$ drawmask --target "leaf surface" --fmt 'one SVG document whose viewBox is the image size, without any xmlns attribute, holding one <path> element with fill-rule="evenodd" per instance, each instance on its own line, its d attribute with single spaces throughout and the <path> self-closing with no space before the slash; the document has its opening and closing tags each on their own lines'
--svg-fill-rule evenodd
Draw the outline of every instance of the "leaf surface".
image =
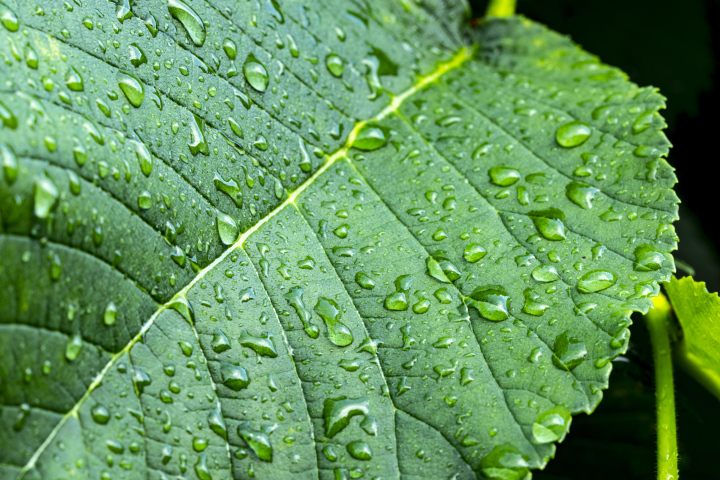
<svg viewBox="0 0 720 480">
<path fill-rule="evenodd" d="M 606 387 L 612 359 L 626 350 L 631 311 L 644 311 L 672 271 L 677 205 L 660 110 L 665 101 L 654 89 L 638 87 L 566 39 L 524 18 L 497 19 L 469 28 L 464 3 L 318 2 L 312 6 L 279 2 L 166 1 L 29 4 L 2 0 L 3 43 L 0 144 L 3 167 L 0 195 L 0 311 L 0 378 L 0 473 L 7 478 L 201 478 L 396 478 L 524 478 L 530 469 L 544 466 L 568 431 L 571 414 L 593 411 Z"/>
<path fill-rule="evenodd" d="M 678 279 L 673 276 L 665 286 L 671 304 L 682 329 L 682 339 L 678 346 L 678 357 L 691 374 L 716 397 L 720 397 L 720 377 L 717 373 L 720 369 L 720 299 L 716 293 L 709 293 L 704 282 L 698 282 L 689 277 Z"/>
</svg>

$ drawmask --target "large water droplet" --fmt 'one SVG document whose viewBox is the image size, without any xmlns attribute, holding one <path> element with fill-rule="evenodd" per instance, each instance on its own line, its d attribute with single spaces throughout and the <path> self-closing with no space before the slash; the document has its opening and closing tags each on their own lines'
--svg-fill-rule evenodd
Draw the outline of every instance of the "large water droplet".
<svg viewBox="0 0 720 480">
<path fill-rule="evenodd" d="M 325 323 L 328 329 L 328 337 L 331 342 L 336 345 L 342 347 L 350 345 L 353 341 L 353 336 L 350 330 L 344 324 L 340 322 L 341 313 L 335 301 L 321 296 L 313 310 L 318 313 Z"/>
<path fill-rule="evenodd" d="M 36 52 L 34 48 L 28 43 L 24 49 L 24 54 L 27 66 L 32 69 L 38 69 L 38 57 Z"/>
<path fill-rule="evenodd" d="M 577 287 L 580 292 L 585 293 L 592 293 L 604 290 L 612 286 L 616 283 L 617 279 L 616 275 L 610 272 L 601 270 L 593 270 L 583 275 L 578 281 Z"/>
<path fill-rule="evenodd" d="M 136 155 L 142 172 L 144 176 L 149 177 L 152 171 L 153 165 L 153 158 L 149 151 L 144 143 L 137 142 L 136 147 Z"/>
<path fill-rule="evenodd" d="M 547 265 L 538 265 L 532 272 L 532 276 L 536 281 L 541 282 L 552 282 L 558 280 L 560 277 L 557 271 L 553 266 Z"/>
<path fill-rule="evenodd" d="M 495 321 L 501 321 L 506 320 L 509 316 L 509 303 L 510 297 L 504 287 L 497 285 L 490 285 L 478 287 L 472 292 L 468 298 L 468 305 L 475 308 L 482 317 L 488 320 Z"/>
<path fill-rule="evenodd" d="M 58 199 L 59 193 L 54 183 L 47 176 L 41 176 L 36 179 L 34 187 L 34 215 L 42 219 L 47 218 L 50 213 L 55 207 Z"/>
<path fill-rule="evenodd" d="M 130 63 L 136 68 L 143 64 L 147 63 L 147 58 L 144 53 L 136 43 L 134 43 L 129 46 L 129 55 Z"/>
<path fill-rule="evenodd" d="M 267 462 L 271 462 L 273 457 L 273 448 L 267 435 L 263 432 L 251 428 L 249 422 L 246 421 L 239 424 L 237 428 L 238 435 L 242 438 L 255 453 L 260 460 Z"/>
<path fill-rule="evenodd" d="M 269 76 L 265 67 L 254 55 L 250 54 L 247 58 L 243 67 L 244 76 L 251 87 L 260 92 L 264 92 L 267 88 L 269 83 Z"/>
<path fill-rule="evenodd" d="M 328 70 L 333 76 L 338 77 L 342 77 L 344 69 L 344 63 L 341 57 L 336 54 L 332 53 L 326 57 L 326 66 Z"/>
<path fill-rule="evenodd" d="M 510 443 L 504 443 L 506 444 L 496 445 L 490 453 L 480 461 L 480 470 L 484 478 L 488 480 L 525 480 L 530 477 L 529 468 L 529 458 L 521 454 L 517 448 Z"/>
<path fill-rule="evenodd" d="M 65 78 L 65 83 L 68 88 L 73 91 L 81 91 L 84 89 L 84 85 L 82 77 L 78 71 L 74 67 L 70 67 L 72 68 L 66 73 Z"/>
<path fill-rule="evenodd" d="M 463 255 L 464 259 L 470 263 L 475 263 L 484 257 L 488 253 L 483 247 L 478 244 L 470 244 L 466 246 Z"/>
<path fill-rule="evenodd" d="M 118 72 L 116 75 L 116 81 L 130 103 L 136 108 L 141 106 L 144 100 L 144 88 L 141 82 L 133 76 L 123 72 Z"/>
<path fill-rule="evenodd" d="M 565 370 L 572 370 L 583 362 L 587 354 L 587 349 L 584 343 L 580 340 L 574 337 L 570 337 L 566 331 L 556 337 L 553 348 L 554 352 L 552 359 L 553 363 L 559 368 Z"/>
<path fill-rule="evenodd" d="M 223 385 L 236 392 L 248 386 L 250 382 L 247 372 L 242 366 L 236 365 L 226 362 L 222 362 L 220 372 Z"/>
<path fill-rule="evenodd" d="M 593 207 L 592 202 L 600 191 L 600 190 L 582 183 L 574 181 L 566 185 L 566 195 L 571 201 L 584 209 L 589 209 Z"/>
<path fill-rule="evenodd" d="M 17 31 L 19 28 L 19 22 L 17 17 L 14 12 L 4 5 L 0 4 L 0 22 L 8 31 L 13 32 Z"/>
<path fill-rule="evenodd" d="M 5 181 L 9 184 L 13 184 L 18 175 L 18 164 L 17 159 L 12 149 L 6 144 L 0 141 L 0 159 L 2 159 L 3 174 Z"/>
<path fill-rule="evenodd" d="M 204 44 L 206 36 L 206 32 L 204 24 L 202 20 L 196 12 L 180 0 L 168 0 L 168 10 L 171 15 L 181 23 L 196 46 L 201 46 Z"/>
<path fill-rule="evenodd" d="M 536 442 L 542 444 L 554 442 L 561 442 L 565 437 L 569 429 L 572 417 L 568 408 L 563 405 L 559 405 L 539 415 L 533 424 L 532 428 L 533 436 Z"/>
<path fill-rule="evenodd" d="M 78 334 L 74 334 L 76 335 L 71 336 L 67 343 L 65 351 L 65 358 L 70 362 L 74 361 L 79 356 L 83 346 L 82 337 Z"/>
<path fill-rule="evenodd" d="M 259 337 L 251 335 L 247 330 L 243 330 L 239 339 L 240 346 L 249 347 L 259 355 L 275 358 L 279 355 L 274 345 L 273 334 L 265 333 Z"/>
<path fill-rule="evenodd" d="M 232 245 L 236 241 L 238 233 L 238 229 L 235 221 L 230 216 L 218 211 L 216 219 L 218 233 L 223 244 L 226 245 Z"/>
<path fill-rule="evenodd" d="M 107 305 L 103 314 L 103 321 L 105 325 L 110 325 L 114 324 L 117 318 L 117 308 L 115 304 L 111 300 Z"/>
<path fill-rule="evenodd" d="M 347 451 L 353 458 L 364 461 L 368 461 L 372 459 L 372 452 L 369 445 L 364 442 L 356 441 L 354 442 L 350 442 L 346 447 Z"/>
<path fill-rule="evenodd" d="M 2 121 L 4 126 L 10 129 L 16 129 L 18 124 L 17 119 L 11 111 L 7 108 L 5 104 L 0 101 L 0 118 Z"/>
<path fill-rule="evenodd" d="M 646 272 L 647 271 L 656 271 L 662 268 L 663 262 L 665 261 L 665 257 L 662 253 L 658 251 L 652 246 L 648 244 L 644 244 L 635 248 L 634 252 L 635 260 L 633 264 L 634 270 Z"/>
<path fill-rule="evenodd" d="M 358 132 L 352 143 L 352 147 L 355 148 L 366 151 L 370 151 L 378 149 L 385 146 L 388 142 L 389 128 L 372 123 L 367 123 L 362 126 Z"/>
<path fill-rule="evenodd" d="M 493 184 L 500 186 L 510 186 L 521 180 L 521 174 L 517 169 L 501 166 L 490 168 L 488 173 Z"/>
<path fill-rule="evenodd" d="M 528 213 L 539 233 L 546 239 L 556 241 L 564 240 L 566 238 L 565 227 L 563 221 L 565 217 L 564 213 L 558 209 L 553 208 L 548 210 L 538 211 L 533 211 Z"/>
<path fill-rule="evenodd" d="M 104 425 L 107 424 L 110 418 L 110 413 L 105 406 L 99 404 L 92 408 L 91 413 L 93 419 L 96 423 Z"/>
<path fill-rule="evenodd" d="M 303 325 L 305 332 L 312 338 L 318 338 L 319 334 L 319 328 L 309 322 L 312 316 L 305 306 L 302 297 L 304 293 L 304 289 L 297 287 L 293 287 L 285 296 L 288 302 L 296 311 Z"/>
<path fill-rule="evenodd" d="M 570 148 L 578 146 L 585 142 L 591 135 L 592 131 L 589 125 L 580 121 L 572 121 L 560 126 L 556 132 L 556 140 L 559 145 L 566 148 Z"/>
<path fill-rule="evenodd" d="M 359 415 L 368 415 L 370 410 L 368 398 L 362 397 L 355 399 L 348 398 L 343 396 L 338 398 L 326 398 L 324 404 L 323 416 L 325 423 L 325 434 L 328 438 L 332 438 L 349 424 L 351 417 Z"/>
<path fill-rule="evenodd" d="M 197 115 L 193 114 L 188 125 L 191 131 L 192 141 L 187 145 L 192 155 L 195 156 L 199 153 L 208 156 L 210 152 L 206 142 L 203 129 L 204 125 L 204 121 L 199 117 Z"/>
</svg>

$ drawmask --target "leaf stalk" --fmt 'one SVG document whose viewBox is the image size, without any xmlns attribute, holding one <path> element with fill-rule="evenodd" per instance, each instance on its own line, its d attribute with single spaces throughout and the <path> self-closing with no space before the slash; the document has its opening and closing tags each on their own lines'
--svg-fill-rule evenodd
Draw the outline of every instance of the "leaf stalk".
<svg viewBox="0 0 720 480">
<path fill-rule="evenodd" d="M 490 0 L 486 13 L 486 17 L 502 17 L 511 16 L 515 14 L 516 0 Z"/>
<path fill-rule="evenodd" d="M 678 478 L 678 463 L 676 417 L 672 360 L 672 352 L 670 339 L 672 328 L 672 315 L 670 303 L 662 293 L 657 297 L 653 299 L 653 307 L 644 317 L 649 331 L 652 346 L 655 374 L 657 413 L 657 442 L 658 480 L 674 480 Z"/>
</svg>

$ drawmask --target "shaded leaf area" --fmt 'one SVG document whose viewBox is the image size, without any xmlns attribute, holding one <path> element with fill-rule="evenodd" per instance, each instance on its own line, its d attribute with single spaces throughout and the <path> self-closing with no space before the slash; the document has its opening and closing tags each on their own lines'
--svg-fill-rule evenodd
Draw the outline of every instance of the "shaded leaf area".
<svg viewBox="0 0 720 480">
<path fill-rule="evenodd" d="M 607 385 L 611 360 L 626 350 L 631 311 L 645 311 L 672 270 L 677 205 L 660 115 L 664 100 L 652 89 L 641 88 L 560 36 L 523 18 L 490 21 L 471 31 L 463 24 L 466 4 L 318 3 L 312 7 L 271 2 L 224 5 L 218 1 L 26 5 L 2 0 L 4 80 L 0 94 L 2 183 L 0 192 L 2 316 L 0 412 L 0 473 L 10 478 L 265 478 L 452 477 L 520 478 L 547 463 L 568 431 L 572 413 L 593 411 Z"/>
</svg>

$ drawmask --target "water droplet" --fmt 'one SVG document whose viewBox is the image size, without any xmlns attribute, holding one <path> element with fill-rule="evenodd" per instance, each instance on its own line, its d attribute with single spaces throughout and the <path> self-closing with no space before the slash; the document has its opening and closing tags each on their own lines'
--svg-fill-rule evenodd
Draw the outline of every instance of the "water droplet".
<svg viewBox="0 0 720 480">
<path fill-rule="evenodd" d="M 587 350 L 585 344 L 581 341 L 574 337 L 570 337 L 566 331 L 556 337 L 553 348 L 554 352 L 552 359 L 553 363 L 559 368 L 565 370 L 572 370 L 583 362 L 587 354 Z"/>
<path fill-rule="evenodd" d="M 349 329 L 344 324 L 340 322 L 341 313 L 335 301 L 321 296 L 314 309 L 323 320 L 328 328 L 328 339 L 335 345 L 341 347 L 350 345 L 353 341 L 353 336 Z"/>
<path fill-rule="evenodd" d="M 643 272 L 652 271 L 656 271 L 662 268 L 663 262 L 665 261 L 665 257 L 662 253 L 658 251 L 652 246 L 648 244 L 644 244 L 635 248 L 634 252 L 635 260 L 633 264 L 634 270 Z"/>
<path fill-rule="evenodd" d="M 529 288 L 524 291 L 525 303 L 523 310 L 524 313 L 535 316 L 542 316 L 547 309 L 551 307 L 548 305 L 535 301 L 539 299 L 539 295 L 535 291 Z"/>
<path fill-rule="evenodd" d="M 592 203 L 598 193 L 600 193 L 600 190 L 582 183 L 574 181 L 566 185 L 566 195 L 571 201 L 584 209 L 589 209 L 593 207 Z"/>
<path fill-rule="evenodd" d="M 285 297 L 288 302 L 296 311 L 303 325 L 305 332 L 312 338 L 318 338 L 319 334 L 319 328 L 309 322 L 312 316 L 310 312 L 306 308 L 303 302 L 302 297 L 305 290 L 299 287 L 294 287 L 290 289 L 289 293 L 285 294 Z"/>
<path fill-rule="evenodd" d="M 532 428 L 533 436 L 536 442 L 542 444 L 554 442 L 561 442 L 565 437 L 569 429 L 572 417 L 568 408 L 563 405 L 559 405 L 539 415 L 533 424 Z"/>
<path fill-rule="evenodd" d="M 509 316 L 509 304 L 510 297 L 504 287 L 497 285 L 490 285 L 478 287 L 472 292 L 468 298 L 468 305 L 475 308 L 482 317 L 488 320 L 495 321 L 501 321 L 506 320 Z"/>
<path fill-rule="evenodd" d="M 79 356 L 83 346 L 82 337 L 78 334 L 74 334 L 76 335 L 71 336 L 67 343 L 65 351 L 65 358 L 70 362 L 74 361 Z"/>
<path fill-rule="evenodd" d="M 224 385 L 234 391 L 237 392 L 249 386 L 250 380 L 246 371 L 242 366 L 236 365 L 226 362 L 222 362 L 220 372 L 223 385 Z"/>
<path fill-rule="evenodd" d="M 110 325 L 114 324 L 117 318 L 117 308 L 115 304 L 111 300 L 107 305 L 103 314 L 103 321 L 105 325 Z"/>
<path fill-rule="evenodd" d="M 16 129 L 18 124 L 17 119 L 13 114 L 6 106 L 5 104 L 0 101 L 0 118 L 2 121 L 4 126 L 10 129 Z"/>
<path fill-rule="evenodd" d="M 223 439 L 227 439 L 227 432 L 225 423 L 218 408 L 209 412 L 207 418 L 208 423 L 211 430 Z"/>
<path fill-rule="evenodd" d="M 43 219 L 47 218 L 50 213 L 55 207 L 58 199 L 59 193 L 54 183 L 47 176 L 41 176 L 36 179 L 34 187 L 34 213 L 38 218 Z"/>
<path fill-rule="evenodd" d="M 578 280 L 577 289 L 583 293 L 592 293 L 604 290 L 612 286 L 616 283 L 617 279 L 616 275 L 610 272 L 601 270 L 593 270 L 585 274 Z"/>
<path fill-rule="evenodd" d="M 518 182 L 521 178 L 521 174 L 517 169 L 501 166 L 490 168 L 488 172 L 492 183 L 498 186 L 510 186 Z"/>
<path fill-rule="evenodd" d="M 227 337 L 224 333 L 220 328 L 216 328 L 213 333 L 213 338 L 211 344 L 212 348 L 215 353 L 221 353 L 231 349 L 230 343 Z"/>
<path fill-rule="evenodd" d="M 141 106 L 144 100 L 144 88 L 141 82 L 133 76 L 123 72 L 118 72 L 116 75 L 116 81 L 130 103 L 136 108 Z"/>
<path fill-rule="evenodd" d="M 206 142 L 203 130 L 204 122 L 201 118 L 194 114 L 193 114 L 188 125 L 191 131 L 192 142 L 187 145 L 192 155 L 195 156 L 199 153 L 208 156 L 210 152 Z"/>
<path fill-rule="evenodd" d="M 580 121 L 571 121 L 559 127 L 556 133 L 556 140 L 559 145 L 566 148 L 570 148 L 578 146 L 585 142 L 591 135 L 592 131 L 589 125 Z"/>
<path fill-rule="evenodd" d="M 539 282 L 552 282 L 558 280 L 560 277 L 558 273 L 554 267 L 547 265 L 540 265 L 533 270 L 532 275 L 535 280 Z"/>
<path fill-rule="evenodd" d="M 173 17 L 181 23 L 196 46 L 201 46 L 204 44 L 206 36 L 206 32 L 204 24 L 202 20 L 196 12 L 180 0 L 168 0 L 168 10 L 171 16 Z"/>
<path fill-rule="evenodd" d="M 66 73 L 65 78 L 65 83 L 68 88 L 72 91 L 81 91 L 84 89 L 84 85 L 82 77 L 78 71 L 74 67 L 70 67 L 72 68 Z"/>
<path fill-rule="evenodd" d="M 528 213 L 539 233 L 545 238 L 549 240 L 558 241 L 566 239 L 565 228 L 563 221 L 565 217 L 564 213 L 558 209 L 554 208 L 548 210 L 538 211 L 533 211 Z"/>
<path fill-rule="evenodd" d="M 389 128 L 372 123 L 365 123 L 360 129 L 352 142 L 352 147 L 360 150 L 367 151 L 376 150 L 386 145 L 388 141 Z"/>
<path fill-rule="evenodd" d="M 108 423 L 110 416 L 109 412 L 105 406 L 99 404 L 92 408 L 91 413 L 93 419 L 96 423 L 104 425 Z"/>
<path fill-rule="evenodd" d="M 207 454 L 203 454 L 199 456 L 199 457 L 194 467 L 195 472 L 197 476 L 200 480 L 213 480 L 207 465 Z"/>
<path fill-rule="evenodd" d="M 148 178 L 151 173 L 153 168 L 153 158 L 149 151 L 144 143 L 137 142 L 135 151 L 142 173 Z"/>
<path fill-rule="evenodd" d="M 475 263 L 484 257 L 488 252 L 481 246 L 477 244 L 470 244 L 466 246 L 464 251 L 463 256 L 466 261 L 470 263 Z"/>
<path fill-rule="evenodd" d="M 144 392 L 144 387 L 150 385 L 152 381 L 149 375 L 143 370 L 139 367 L 133 367 L 133 381 L 138 393 L 141 394 Z"/>
<path fill-rule="evenodd" d="M 129 55 L 130 63 L 136 68 L 143 64 L 147 63 L 147 59 L 144 53 L 136 43 L 134 43 L 129 46 Z"/>
<path fill-rule="evenodd" d="M 384 305 L 386 309 L 393 311 L 403 311 L 408 309 L 408 305 L 405 294 L 404 292 L 396 292 L 387 296 L 384 301 Z"/>
<path fill-rule="evenodd" d="M 372 290 L 375 286 L 375 282 L 366 274 L 362 272 L 358 272 L 355 277 L 356 283 L 363 288 L 368 290 Z"/>
<path fill-rule="evenodd" d="M 347 398 L 343 396 L 338 398 L 326 398 L 324 404 L 323 416 L 325 423 L 325 437 L 332 438 L 350 424 L 350 420 L 353 416 L 369 414 L 369 400 L 365 397 L 360 397 L 356 399 Z"/>
<path fill-rule="evenodd" d="M 247 81 L 251 86 L 251 87 L 260 92 L 263 92 L 267 89 L 269 81 L 269 75 L 264 65 L 258 61 L 254 55 L 250 54 L 247 58 L 243 67 L 244 74 Z"/>
<path fill-rule="evenodd" d="M 247 330 L 243 330 L 239 339 L 240 346 L 249 347 L 259 355 L 275 358 L 279 355 L 274 345 L 273 335 L 268 333 L 264 333 L 259 337 L 251 335 Z"/>
<path fill-rule="evenodd" d="M 230 216 L 218 211 L 216 219 L 217 229 L 221 240 L 224 245 L 232 245 L 238 237 L 238 229 L 236 223 Z"/>
<path fill-rule="evenodd" d="M 32 69 L 38 69 L 38 57 L 36 52 L 34 48 L 28 43 L 24 49 L 24 54 L 27 66 Z"/>
<path fill-rule="evenodd" d="M 229 38 L 225 38 L 222 45 L 224 51 L 230 60 L 234 60 L 237 55 L 237 47 L 234 41 Z"/>
<path fill-rule="evenodd" d="M 3 173 L 6 182 L 11 185 L 17 179 L 18 171 L 18 161 L 12 149 L 6 144 L 0 141 L 0 158 L 2 159 Z"/>
<path fill-rule="evenodd" d="M 529 468 L 529 458 L 521 454 L 518 449 L 509 443 L 496 445 L 490 453 L 480 461 L 480 470 L 484 478 L 488 480 L 524 480 L 530 477 Z"/>
<path fill-rule="evenodd" d="M 331 52 L 326 58 L 326 66 L 329 72 L 334 76 L 339 78 L 342 77 L 344 69 L 344 63 L 341 57 Z"/>
<path fill-rule="evenodd" d="M 369 445 L 363 442 L 356 441 L 354 442 L 350 442 L 346 447 L 347 451 L 353 458 L 364 461 L 368 461 L 372 459 L 372 452 Z"/>
<path fill-rule="evenodd" d="M 4 5 L 0 4 L 0 21 L 2 24 L 8 31 L 13 32 L 17 31 L 19 28 L 19 22 L 16 14 Z"/>
<path fill-rule="evenodd" d="M 273 448 L 268 437 L 264 432 L 252 429 L 248 421 L 239 423 L 237 429 L 238 435 L 242 438 L 255 453 L 260 460 L 267 462 L 271 462 L 273 457 Z"/>
<path fill-rule="evenodd" d="M 646 130 L 650 127 L 654 125 L 658 127 L 662 127 L 663 121 L 661 117 L 656 112 L 652 111 L 645 111 L 639 116 L 637 118 L 632 127 L 633 134 L 637 134 L 641 133 Z"/>
</svg>

